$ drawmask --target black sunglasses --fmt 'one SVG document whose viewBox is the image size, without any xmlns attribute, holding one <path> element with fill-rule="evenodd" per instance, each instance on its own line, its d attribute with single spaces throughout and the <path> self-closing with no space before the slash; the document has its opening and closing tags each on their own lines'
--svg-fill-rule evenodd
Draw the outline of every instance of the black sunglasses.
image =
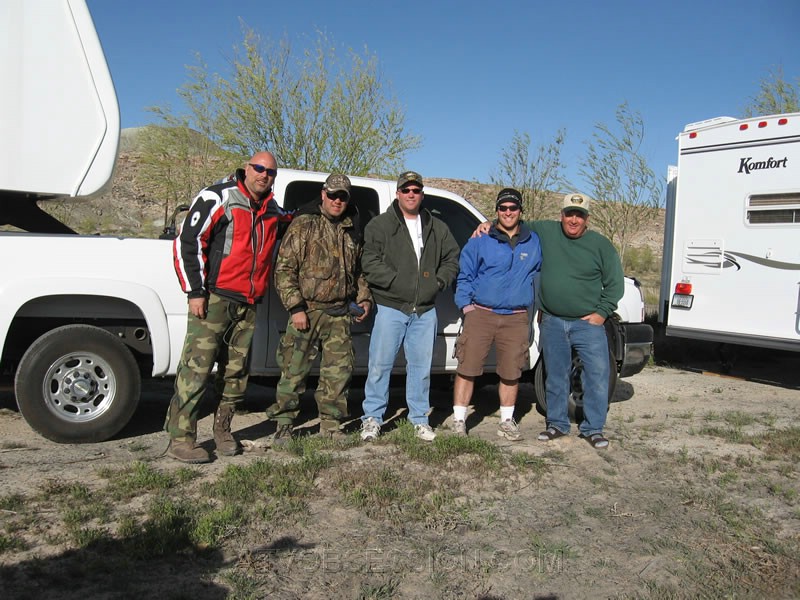
<svg viewBox="0 0 800 600">
<path fill-rule="evenodd" d="M 266 173 L 268 176 L 275 177 L 277 174 L 277 169 L 269 168 L 259 164 L 252 163 L 248 163 L 251 168 L 255 171 L 260 174 Z"/>
<path fill-rule="evenodd" d="M 419 188 L 411 188 L 407 187 L 405 188 L 401 188 L 401 192 L 405 194 L 413 193 L 414 194 L 421 194 L 423 189 Z"/>
<path fill-rule="evenodd" d="M 497 212 L 516 212 L 520 210 L 520 207 L 517 205 L 501 205 L 497 207 Z"/>
<path fill-rule="evenodd" d="M 343 202 L 349 202 L 349 197 L 346 193 L 342 192 L 338 192 L 332 193 L 325 191 L 326 195 L 329 200 L 339 200 Z"/>
</svg>

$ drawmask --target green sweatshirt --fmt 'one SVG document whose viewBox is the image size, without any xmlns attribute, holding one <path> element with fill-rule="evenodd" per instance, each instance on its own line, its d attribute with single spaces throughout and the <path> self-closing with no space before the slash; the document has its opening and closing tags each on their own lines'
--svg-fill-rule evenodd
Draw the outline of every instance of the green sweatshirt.
<svg viewBox="0 0 800 600">
<path fill-rule="evenodd" d="M 543 259 L 540 277 L 539 305 L 544 312 L 568 320 L 578 319 L 595 312 L 607 318 L 616 310 L 618 301 L 622 298 L 624 291 L 624 277 L 617 251 L 608 239 L 595 231 L 588 230 L 581 237 L 574 239 L 567 237 L 563 232 L 560 220 L 525 221 L 527 226 L 539 236 L 542 248 Z"/>
</svg>

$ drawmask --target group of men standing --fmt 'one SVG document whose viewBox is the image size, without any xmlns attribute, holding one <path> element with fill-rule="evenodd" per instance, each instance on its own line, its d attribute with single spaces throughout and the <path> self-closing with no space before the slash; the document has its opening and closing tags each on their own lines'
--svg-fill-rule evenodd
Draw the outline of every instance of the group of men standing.
<svg viewBox="0 0 800 600">
<path fill-rule="evenodd" d="M 187 333 L 165 426 L 170 439 L 167 455 L 188 463 L 209 462 L 212 455 L 196 442 L 198 412 L 208 376 L 217 363 L 214 391 L 219 401 L 212 429 L 217 453 L 237 455 L 242 449 L 230 430 L 236 404 L 243 399 L 247 380 L 246 362 L 255 326 L 256 306 L 266 293 L 275 243 L 283 235 L 275 266 L 275 289 L 290 318 L 276 355 L 282 373 L 268 417 L 277 422 L 272 446 L 289 443 L 311 365 L 321 351 L 318 385 L 315 394 L 322 436 L 342 437 L 341 422 L 348 415 L 347 398 L 354 362 L 350 325 L 374 313 L 360 437 L 367 442 L 378 438 L 388 404 L 390 373 L 401 345 L 406 358 L 406 397 L 409 419 L 418 438 L 430 442 L 437 436 L 428 421 L 431 362 L 437 329 L 436 296 L 457 280 L 455 302 L 463 314 L 463 329 L 455 347 L 458 364 L 454 393 L 453 434 L 467 436 L 466 415 L 475 382 L 493 344 L 496 350 L 501 416 L 497 435 L 514 442 L 523 438 L 513 417 L 519 379 L 528 362 L 530 322 L 536 304 L 541 310 L 542 349 L 547 368 L 547 427 L 537 438 L 547 442 L 570 432 L 567 403 L 573 349 L 584 364 L 584 415 L 579 432 L 597 449 L 609 445 L 602 432 L 607 408 L 609 369 L 604 323 L 623 294 L 622 272 L 615 249 L 605 237 L 587 230 L 589 200 L 581 194 L 567 195 L 558 221 L 522 222 L 522 197 L 518 191 L 507 187 L 497 195 L 495 222 L 481 224 L 461 252 L 447 225 L 423 208 L 424 188 L 421 175 L 409 170 L 398 177 L 396 198 L 388 210 L 372 219 L 361 234 L 360 217 L 351 200 L 351 182 L 346 175 L 333 173 L 324 181 L 319 200 L 310 202 L 291 215 L 278 207 L 271 191 L 278 171 L 274 155 L 259 151 L 228 180 L 203 189 L 193 201 L 174 246 L 174 265 L 189 305 Z"/>
</svg>

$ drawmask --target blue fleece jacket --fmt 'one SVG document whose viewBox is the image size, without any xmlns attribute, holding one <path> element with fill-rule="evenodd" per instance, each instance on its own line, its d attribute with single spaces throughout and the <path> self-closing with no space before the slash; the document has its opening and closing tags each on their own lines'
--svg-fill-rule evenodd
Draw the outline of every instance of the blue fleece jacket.
<svg viewBox="0 0 800 600">
<path fill-rule="evenodd" d="M 509 314 L 516 310 L 529 308 L 534 303 L 534 292 L 533 279 L 541 268 L 542 254 L 538 236 L 522 224 L 516 239 L 516 244 L 512 245 L 507 235 L 496 228 L 494 223 L 488 234 L 470 239 L 461 251 L 460 260 L 460 270 L 457 278 L 455 302 L 460 310 L 472 303 L 490 308 L 498 314 Z"/>
</svg>

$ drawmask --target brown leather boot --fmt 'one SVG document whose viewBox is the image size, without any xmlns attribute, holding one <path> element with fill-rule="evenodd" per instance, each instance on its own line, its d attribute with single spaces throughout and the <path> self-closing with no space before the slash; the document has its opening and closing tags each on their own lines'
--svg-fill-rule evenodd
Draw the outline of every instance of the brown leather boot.
<svg viewBox="0 0 800 600">
<path fill-rule="evenodd" d="M 230 405 L 220 405 L 216 411 L 213 429 L 213 433 L 217 451 L 221 454 L 227 456 L 233 456 L 239 454 L 242 448 L 238 441 L 233 436 L 231 430 L 231 423 L 236 409 Z"/>
<path fill-rule="evenodd" d="M 172 439 L 166 453 L 167 456 L 185 463 L 196 464 L 211 462 L 211 458 L 208 452 L 197 444 L 194 440 L 183 441 L 179 441 Z"/>
</svg>

